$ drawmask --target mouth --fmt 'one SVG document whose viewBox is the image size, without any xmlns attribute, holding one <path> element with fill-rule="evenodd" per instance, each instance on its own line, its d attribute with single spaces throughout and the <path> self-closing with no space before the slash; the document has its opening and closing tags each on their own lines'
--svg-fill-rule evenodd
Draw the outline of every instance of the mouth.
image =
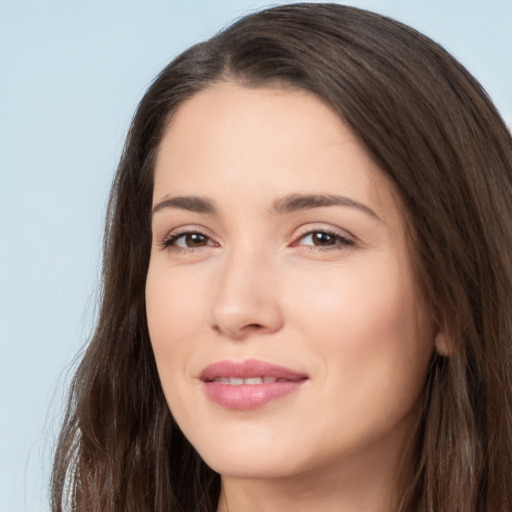
<svg viewBox="0 0 512 512">
<path fill-rule="evenodd" d="M 276 378 L 264 376 L 259 377 L 240 378 L 232 377 L 217 377 L 212 380 L 207 382 L 218 382 L 223 384 L 234 385 L 247 385 L 268 384 L 278 382 L 290 382 L 290 380 L 283 378 Z"/>
<path fill-rule="evenodd" d="M 273 364 L 255 360 L 247 360 L 239 362 L 225 360 L 210 365 L 202 371 L 199 378 L 203 383 L 203 388 L 207 397 L 215 403 L 227 409 L 242 410 L 247 410 L 261 407 L 274 400 L 282 398 L 298 390 L 308 378 L 306 374 Z"/>
</svg>

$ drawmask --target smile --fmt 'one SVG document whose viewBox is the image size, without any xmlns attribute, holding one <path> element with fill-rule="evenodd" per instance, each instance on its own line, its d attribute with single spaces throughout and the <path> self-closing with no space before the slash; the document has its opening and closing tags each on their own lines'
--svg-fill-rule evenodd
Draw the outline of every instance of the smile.
<svg viewBox="0 0 512 512">
<path fill-rule="evenodd" d="M 252 385 L 265 383 L 266 384 L 278 382 L 289 382 L 288 379 L 281 378 L 279 379 L 271 377 L 261 377 L 239 378 L 216 377 L 210 382 L 218 382 L 223 384 L 236 385 Z"/>
<path fill-rule="evenodd" d="M 201 372 L 200 379 L 203 383 L 203 388 L 207 397 L 215 403 L 227 409 L 240 410 L 247 410 L 261 407 L 272 401 L 286 396 L 300 389 L 303 383 L 308 379 L 307 375 L 284 367 L 256 360 L 246 360 L 241 362 L 227 361 L 220 361 L 207 367 Z"/>
</svg>

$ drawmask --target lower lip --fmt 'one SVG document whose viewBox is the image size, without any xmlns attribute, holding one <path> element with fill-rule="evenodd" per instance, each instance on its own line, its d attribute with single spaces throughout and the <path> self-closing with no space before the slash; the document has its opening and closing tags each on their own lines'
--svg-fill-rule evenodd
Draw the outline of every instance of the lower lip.
<svg viewBox="0 0 512 512">
<path fill-rule="evenodd" d="M 300 380 L 298 381 L 292 381 L 268 383 L 256 384 L 247 384 L 233 385 L 217 382 L 204 382 L 204 388 L 207 396 L 214 402 L 228 409 L 241 410 L 249 410 L 261 407 L 274 400 L 280 399 L 298 390 L 306 380 Z"/>
</svg>

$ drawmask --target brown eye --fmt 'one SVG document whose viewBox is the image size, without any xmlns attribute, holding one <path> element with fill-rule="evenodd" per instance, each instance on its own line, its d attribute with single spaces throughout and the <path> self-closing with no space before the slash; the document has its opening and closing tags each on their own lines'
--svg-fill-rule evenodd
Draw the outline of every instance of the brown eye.
<svg viewBox="0 0 512 512">
<path fill-rule="evenodd" d="M 337 237 L 336 237 L 328 233 L 322 232 L 319 232 L 311 234 L 313 245 L 320 246 L 327 246 L 334 245 L 337 241 Z"/>
<path fill-rule="evenodd" d="M 203 234 L 198 232 L 187 232 L 185 233 L 180 233 L 169 237 L 164 241 L 162 245 L 166 248 L 189 249 L 198 248 L 211 245 L 215 245 L 210 238 Z"/>
<path fill-rule="evenodd" d="M 208 240 L 207 237 L 199 233 L 190 233 L 184 235 L 177 240 L 183 240 L 183 244 L 175 243 L 179 246 L 192 247 L 197 247 L 207 245 Z"/>
<path fill-rule="evenodd" d="M 308 233 L 307 233 L 301 237 L 297 245 L 305 246 L 311 248 L 315 247 L 322 248 L 344 248 L 348 246 L 354 245 L 354 241 L 344 237 L 336 233 L 327 231 L 313 231 Z"/>
</svg>

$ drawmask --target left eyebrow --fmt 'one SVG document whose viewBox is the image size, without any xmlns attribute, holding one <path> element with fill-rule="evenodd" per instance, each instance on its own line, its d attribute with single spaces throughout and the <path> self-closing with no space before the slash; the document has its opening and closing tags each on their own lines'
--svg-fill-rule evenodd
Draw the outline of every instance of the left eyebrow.
<svg viewBox="0 0 512 512">
<path fill-rule="evenodd" d="M 348 197 L 329 194 L 290 194 L 274 202 L 271 209 L 271 213 L 284 214 L 306 209 L 310 209 L 322 207 L 337 206 L 341 206 L 355 208 L 376 219 L 381 220 L 375 212 L 367 206 Z"/>
</svg>

